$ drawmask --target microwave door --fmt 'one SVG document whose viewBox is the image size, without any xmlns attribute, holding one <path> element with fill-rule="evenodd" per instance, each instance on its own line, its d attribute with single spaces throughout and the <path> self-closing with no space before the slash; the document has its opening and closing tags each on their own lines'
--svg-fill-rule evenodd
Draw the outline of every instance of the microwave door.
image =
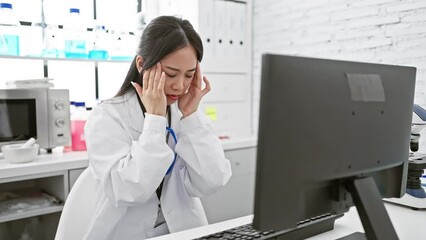
<svg viewBox="0 0 426 240">
<path fill-rule="evenodd" d="M 0 141 L 4 142 L 9 141 L 13 141 L 13 142 L 26 140 L 32 137 L 37 138 L 37 132 L 36 123 L 34 120 L 36 117 L 36 104 L 35 99 L 8 99 L 4 100 L 0 100 Z"/>
<path fill-rule="evenodd" d="M 7 90 L 0 90 L 0 104 L 2 113 L 0 117 L 1 121 L 0 132 L 0 145 L 14 143 L 27 140 L 32 137 L 36 138 L 41 147 L 49 145 L 47 137 L 48 130 L 46 122 L 47 111 L 46 100 L 47 91 L 33 89 L 29 90 L 22 89 L 9 89 Z"/>
</svg>

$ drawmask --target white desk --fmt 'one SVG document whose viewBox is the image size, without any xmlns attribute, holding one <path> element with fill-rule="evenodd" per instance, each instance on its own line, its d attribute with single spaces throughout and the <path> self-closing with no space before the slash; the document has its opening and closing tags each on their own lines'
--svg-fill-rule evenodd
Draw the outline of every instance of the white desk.
<svg viewBox="0 0 426 240">
<path fill-rule="evenodd" d="M 426 219 L 426 211 L 416 211 L 403 207 L 390 204 L 385 204 L 387 210 L 396 231 L 401 240 L 408 239 L 406 240 L 426 239 L 426 229 L 424 226 Z M 253 215 L 247 216 L 213 224 L 172 234 L 151 238 L 153 240 L 182 240 L 191 239 L 207 235 L 227 229 L 250 223 L 252 221 Z M 336 220 L 334 229 L 307 239 L 312 240 L 328 240 L 343 237 L 354 232 L 364 232 L 362 225 L 357 213 L 356 208 L 352 207 L 343 217 Z"/>
</svg>

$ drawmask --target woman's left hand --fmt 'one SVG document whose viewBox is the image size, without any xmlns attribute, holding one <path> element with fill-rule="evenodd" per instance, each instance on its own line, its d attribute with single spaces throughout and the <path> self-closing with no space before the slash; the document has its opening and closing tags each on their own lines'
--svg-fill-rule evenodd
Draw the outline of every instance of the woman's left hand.
<svg viewBox="0 0 426 240">
<path fill-rule="evenodd" d="M 199 62 L 197 62 L 195 75 L 188 90 L 179 98 L 178 103 L 178 107 L 182 113 L 184 118 L 188 116 L 197 111 L 199 104 L 201 100 L 211 89 L 210 83 L 206 77 L 202 77 L 201 72 L 200 66 Z M 202 79 L 206 85 L 204 89 L 202 89 Z"/>
</svg>

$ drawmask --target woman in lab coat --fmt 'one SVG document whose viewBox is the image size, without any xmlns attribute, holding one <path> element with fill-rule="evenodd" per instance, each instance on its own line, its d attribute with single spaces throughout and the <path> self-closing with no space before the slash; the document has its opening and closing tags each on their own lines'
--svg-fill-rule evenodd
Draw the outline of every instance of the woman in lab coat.
<svg viewBox="0 0 426 240">
<path fill-rule="evenodd" d="M 198 109 L 199 102 L 210 90 L 210 83 L 206 77 L 202 77 L 199 63 L 202 59 L 203 51 L 201 39 L 188 21 L 169 16 L 161 16 L 151 21 L 143 32 L 137 55 L 133 61 L 125 80 L 117 96 L 102 103 L 94 109 L 85 127 L 85 135 L 89 160 L 89 167 L 94 178 L 100 181 L 100 188 L 97 193 L 98 199 L 97 208 L 85 235 L 85 239 L 118 239 L 123 240 L 147 238 L 201 226 L 208 224 L 200 199 L 215 192 L 227 183 L 231 176 L 230 162 L 225 158 L 222 146 L 209 121 Z"/>
</svg>

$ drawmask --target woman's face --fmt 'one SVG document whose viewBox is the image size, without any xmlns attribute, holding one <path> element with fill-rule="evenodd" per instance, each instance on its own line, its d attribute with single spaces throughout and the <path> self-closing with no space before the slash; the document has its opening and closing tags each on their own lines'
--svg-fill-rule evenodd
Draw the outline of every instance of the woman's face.
<svg viewBox="0 0 426 240">
<path fill-rule="evenodd" d="M 184 94 L 190 85 L 195 76 L 195 73 L 197 61 L 196 52 L 194 48 L 190 45 L 186 46 L 186 47 L 179 49 L 163 58 L 160 62 L 162 67 L 162 71 L 165 72 L 166 77 L 164 91 L 166 95 L 167 99 L 167 104 L 169 105 L 177 101 L 180 96 Z"/>
</svg>

